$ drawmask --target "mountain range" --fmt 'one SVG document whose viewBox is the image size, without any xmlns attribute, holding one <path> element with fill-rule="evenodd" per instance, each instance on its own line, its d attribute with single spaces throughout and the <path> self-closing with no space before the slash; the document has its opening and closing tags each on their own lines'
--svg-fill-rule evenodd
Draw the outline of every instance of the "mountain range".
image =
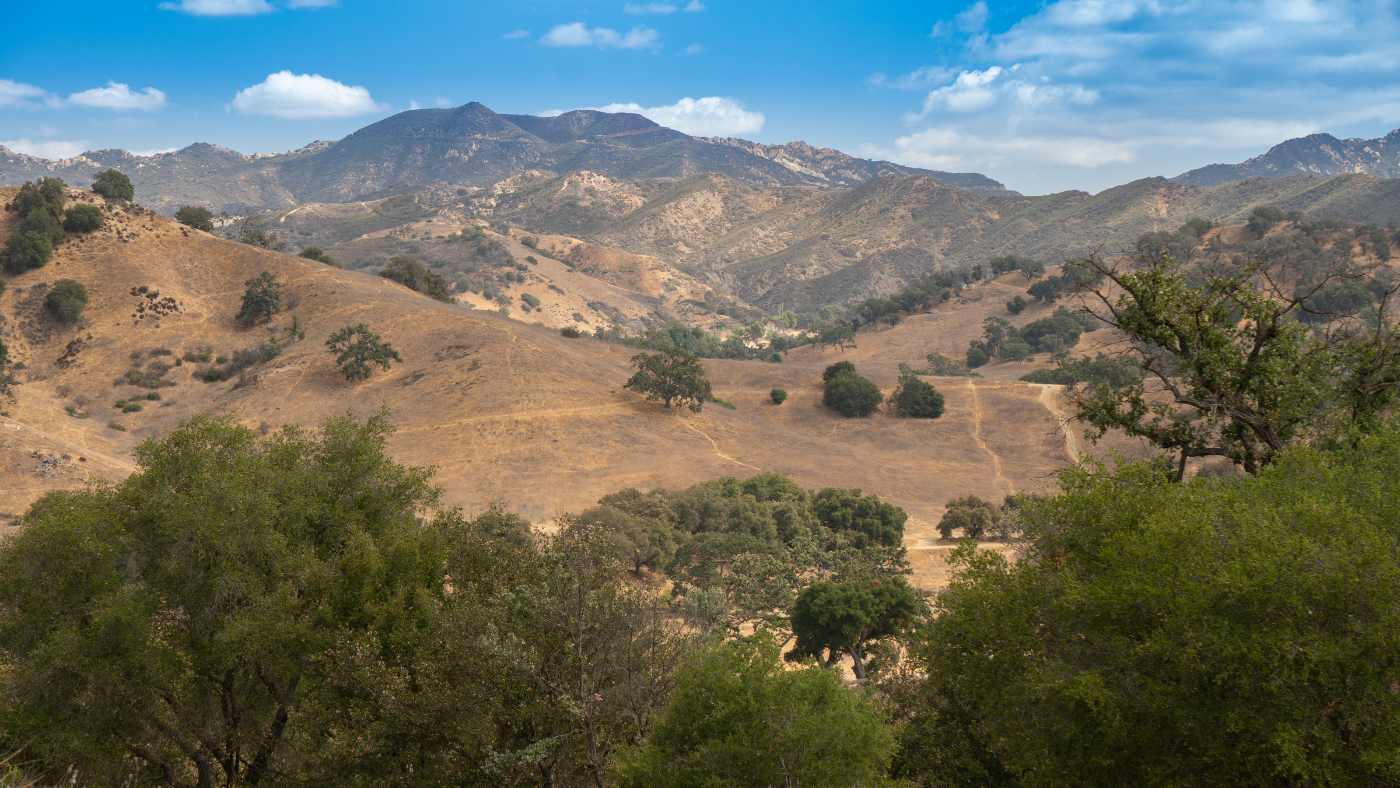
<svg viewBox="0 0 1400 788">
<path fill-rule="evenodd" d="M 1237 164 L 1213 164 L 1186 172 L 1175 178 L 1178 182 L 1201 186 L 1206 186 L 1253 177 L 1276 177 L 1292 175 L 1330 176 L 1348 174 L 1364 174 L 1382 178 L 1400 178 L 1400 128 L 1382 137 L 1371 139 L 1352 138 L 1343 140 L 1329 134 L 1314 134 L 1285 141 L 1272 147 L 1265 153 Z"/>
<path fill-rule="evenodd" d="M 980 174 L 937 172 L 859 158 L 798 142 L 781 145 L 764 145 L 736 139 L 695 137 L 661 126 L 638 114 L 577 110 L 550 117 L 500 114 L 475 101 L 457 108 L 408 110 L 383 119 L 334 142 L 317 142 L 282 155 L 248 155 L 200 142 L 174 152 L 141 156 L 118 150 L 99 150 L 57 162 L 19 154 L 0 146 L 0 184 L 14 184 L 50 174 L 77 185 L 86 185 L 97 172 L 112 166 L 130 175 L 143 202 L 167 214 L 188 203 L 230 212 L 287 208 L 308 201 L 339 202 L 378 198 L 439 183 L 483 187 L 529 169 L 560 173 L 587 169 L 623 179 L 683 177 L 716 173 L 756 186 L 852 186 L 886 175 L 924 175 L 960 188 L 992 192 L 1005 192 L 1003 185 Z"/>
</svg>

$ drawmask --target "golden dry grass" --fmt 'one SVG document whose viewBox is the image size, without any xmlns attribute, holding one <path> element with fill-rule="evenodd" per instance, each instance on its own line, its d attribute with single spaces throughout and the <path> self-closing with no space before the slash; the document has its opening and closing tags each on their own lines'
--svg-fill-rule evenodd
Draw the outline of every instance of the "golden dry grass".
<svg viewBox="0 0 1400 788">
<path fill-rule="evenodd" d="M 820 370 L 839 358 L 850 358 L 888 392 L 896 384 L 898 363 L 918 364 L 930 350 L 957 355 L 980 330 L 981 317 L 1000 308 L 1015 284 L 994 283 L 982 300 L 913 318 L 889 330 L 863 336 L 853 352 L 804 347 L 781 363 L 707 361 L 716 394 L 737 407 L 707 406 L 702 414 L 670 414 L 620 388 L 630 373 L 630 349 L 587 339 L 566 340 L 554 330 L 431 300 L 378 276 L 349 272 L 215 238 L 152 215 L 109 208 L 109 226 L 87 238 L 66 241 L 49 266 L 13 278 L 0 301 L 4 340 L 28 368 L 0 428 L 0 513 L 20 513 L 44 491 L 121 478 L 132 469 L 131 450 L 142 439 L 161 435 L 195 414 L 220 412 L 253 427 L 316 423 L 343 412 L 364 416 L 386 407 L 397 427 L 390 449 L 402 462 L 435 466 L 447 502 L 473 511 L 499 499 L 537 522 L 584 507 L 620 487 L 684 486 L 723 475 L 779 471 L 810 487 L 857 487 L 889 499 L 909 511 L 908 545 L 922 585 L 941 583 L 943 551 L 934 528 L 947 500 L 970 493 L 997 500 L 1008 492 L 1047 489 L 1073 449 L 1062 428 L 1057 392 L 990 374 L 986 379 L 934 379 L 947 398 L 947 414 L 936 421 L 838 418 L 820 405 Z M 144 390 L 115 384 L 133 352 L 166 347 L 178 356 L 202 344 L 226 354 L 264 340 L 268 329 L 241 329 L 234 323 L 245 281 L 265 269 L 281 279 L 295 308 L 277 317 L 280 326 L 295 316 L 307 337 L 255 371 L 246 385 L 201 382 L 192 376 L 198 364 L 186 363 L 170 371 L 171 386 L 139 413 L 119 414 L 112 404 Z M 333 330 L 364 321 L 402 352 L 403 363 L 357 386 L 342 380 L 322 344 Z M 92 295 L 82 327 L 55 330 L 32 307 L 33 287 L 61 278 L 79 279 Z M 183 310 L 154 323 L 132 319 L 140 285 L 177 299 Z M 42 477 L 34 452 L 70 458 Z M 71 365 L 57 363 L 75 338 L 86 342 Z M 772 387 L 786 387 L 791 397 L 780 408 L 767 402 Z"/>
</svg>

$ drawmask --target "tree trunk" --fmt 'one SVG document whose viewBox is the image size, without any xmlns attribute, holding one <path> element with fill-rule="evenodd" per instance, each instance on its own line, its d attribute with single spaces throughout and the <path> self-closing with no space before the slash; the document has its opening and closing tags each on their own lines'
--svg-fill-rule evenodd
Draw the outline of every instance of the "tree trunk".
<svg viewBox="0 0 1400 788">
<path fill-rule="evenodd" d="M 850 653 L 853 663 L 853 671 L 858 682 L 864 684 L 866 679 L 866 675 L 863 662 L 863 656 L 861 648 L 857 645 L 850 648 Z"/>
</svg>

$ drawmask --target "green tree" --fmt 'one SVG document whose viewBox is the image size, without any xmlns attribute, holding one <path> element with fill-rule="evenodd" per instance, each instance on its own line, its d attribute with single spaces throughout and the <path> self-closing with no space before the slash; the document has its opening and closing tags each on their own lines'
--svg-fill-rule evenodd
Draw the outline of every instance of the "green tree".
<svg viewBox="0 0 1400 788">
<path fill-rule="evenodd" d="M 318 435 L 290 428 L 264 440 L 230 422 L 197 420 L 137 450 L 139 470 L 118 486 L 49 494 L 30 509 L 19 532 L 0 544 L 0 664 L 0 728 L 29 743 L 28 752 L 59 768 L 73 767 L 93 784 L 235 785 L 290 781 L 300 759 L 295 752 L 308 703 L 340 677 L 324 655 L 345 647 L 383 656 L 404 645 L 445 594 L 437 534 L 455 515 L 443 514 L 424 524 L 418 514 L 438 501 L 425 472 L 396 465 L 384 454 L 385 421 L 332 420 Z M 361 694 L 379 691 L 372 682 L 357 687 Z"/>
<path fill-rule="evenodd" d="M 453 297 L 445 279 L 431 270 L 416 258 L 409 256 L 397 256 L 392 258 L 380 275 L 437 300 L 448 302 L 453 301 Z"/>
<path fill-rule="evenodd" d="M 859 489 L 827 488 L 818 492 L 812 499 L 813 512 L 822 525 L 838 533 L 845 534 L 859 547 L 870 545 L 881 545 L 887 547 L 899 547 L 902 543 L 907 514 L 902 509 L 875 496 L 863 494 Z"/>
<path fill-rule="evenodd" d="M 64 214 L 63 229 L 68 232 L 79 233 L 88 233 L 99 229 L 103 223 L 103 217 L 100 209 L 95 205 L 84 203 L 79 203 L 67 209 Z"/>
<path fill-rule="evenodd" d="M 88 294 L 83 284 L 71 279 L 61 279 L 54 283 L 47 293 L 45 300 L 46 309 L 58 321 L 65 324 L 75 323 L 80 319 L 82 312 L 88 301 Z"/>
<path fill-rule="evenodd" d="M 342 328 L 334 333 L 327 339 L 326 346 L 330 352 L 336 355 L 336 365 L 348 381 L 359 381 L 367 379 L 374 373 L 370 365 L 376 365 L 387 371 L 393 362 L 402 362 L 398 352 L 365 324 L 361 323 Z"/>
<path fill-rule="evenodd" d="M 45 234 L 37 232 L 14 232 L 8 238 L 4 254 L 4 269 L 8 274 L 17 275 L 29 270 L 44 266 L 52 256 L 53 246 Z"/>
<path fill-rule="evenodd" d="M 1068 472 L 1058 497 L 1029 504 L 1022 511 L 1029 540 L 1015 562 L 967 544 L 954 554 L 955 575 L 913 648 L 926 683 L 907 706 L 900 775 L 922 783 L 1076 785 L 1386 785 L 1400 782 L 1400 699 L 1394 688 L 1400 656 L 1400 431 L 1392 426 L 1333 452 L 1297 446 L 1284 450 L 1260 475 L 1175 483 L 1160 465 L 1136 465 L 1111 474 L 1091 469 Z"/>
<path fill-rule="evenodd" d="M 702 364 L 696 356 L 677 349 L 667 349 L 657 353 L 644 353 L 633 356 L 632 361 L 637 371 L 626 383 L 624 387 L 644 394 L 648 400 L 661 401 L 669 410 L 673 405 L 688 407 L 693 411 L 700 412 L 705 402 L 712 398 L 711 387 Z"/>
<path fill-rule="evenodd" d="M 338 266 L 337 262 L 326 252 L 320 246 L 312 246 L 304 247 L 299 254 L 300 257 L 332 266 Z"/>
<path fill-rule="evenodd" d="M 1024 297 L 1018 295 L 1006 302 L 1006 308 L 1009 314 L 1014 315 L 1020 314 L 1028 304 Z"/>
<path fill-rule="evenodd" d="M 931 384 L 922 380 L 906 369 L 901 372 L 900 382 L 891 399 L 896 414 L 900 417 L 934 419 L 940 417 L 944 411 L 944 396 Z"/>
<path fill-rule="evenodd" d="M 173 215 L 177 222 L 197 230 L 211 233 L 214 229 L 212 212 L 207 208 L 200 206 L 183 206 Z"/>
<path fill-rule="evenodd" d="M 839 582 L 821 581 L 808 586 L 798 596 L 792 612 L 792 629 L 797 641 L 787 658 L 795 661 L 808 658 L 823 659 L 825 666 L 830 667 L 844 654 L 851 658 L 854 675 L 861 682 L 866 681 L 866 653 L 875 641 L 896 636 L 916 620 L 924 605 L 917 591 L 901 577 L 885 577 L 873 580 L 857 579 Z"/>
<path fill-rule="evenodd" d="M 13 386 L 17 383 L 13 371 L 13 362 L 9 354 L 9 349 L 1 339 L 0 342 L 0 397 L 10 398 L 13 394 Z"/>
<path fill-rule="evenodd" d="M 1097 317 L 1127 337 L 1126 355 L 1136 361 L 1153 385 L 1076 387 L 1073 391 L 1078 417 L 1100 436 L 1111 430 L 1142 438 L 1177 456 L 1177 477 L 1183 477 L 1190 457 L 1224 456 L 1254 474 L 1287 445 L 1327 432 L 1369 428 L 1396 399 L 1400 370 L 1400 343 L 1386 317 L 1384 302 L 1365 331 L 1314 332 L 1295 318 L 1309 297 L 1346 274 L 1333 270 L 1318 276 L 1312 287 L 1300 292 L 1285 292 L 1274 286 L 1285 272 L 1269 264 L 1250 264 L 1239 268 L 1198 272 L 1167 258 L 1127 271 L 1097 259 L 1086 262 L 1112 283 L 1113 291 L 1097 287 L 1091 291 L 1101 305 Z"/>
<path fill-rule="evenodd" d="M 134 188 L 129 178 L 124 174 L 114 169 L 109 169 L 99 173 L 94 179 L 92 186 L 92 191 L 109 199 L 124 201 L 130 201 L 134 199 Z"/>
<path fill-rule="evenodd" d="M 844 786 L 881 784 L 892 753 L 892 735 L 874 704 L 857 692 L 845 687 L 835 673 L 815 667 L 785 671 L 780 662 L 778 645 L 769 638 L 718 644 L 696 656 L 679 674 L 674 697 L 647 741 L 620 754 L 616 771 L 623 788 L 658 788 L 709 785 L 754 786 Z"/>
<path fill-rule="evenodd" d="M 788 396 L 788 392 L 782 388 L 773 388 L 770 392 L 770 401 L 775 405 L 780 405 L 784 403 Z"/>
<path fill-rule="evenodd" d="M 967 496 L 949 502 L 938 526 L 939 534 L 945 539 L 951 539 L 955 531 L 961 531 L 963 538 L 977 540 L 982 538 L 998 528 L 1000 511 L 990 503 L 976 496 Z"/>
<path fill-rule="evenodd" d="M 36 181 L 24 183 L 17 194 L 8 205 L 8 209 L 22 217 L 39 207 L 47 208 L 52 215 L 57 216 L 62 214 L 66 200 L 66 184 L 58 178 L 45 177 Z"/>
<path fill-rule="evenodd" d="M 824 383 L 823 404 L 848 418 L 869 416 L 874 413 L 883 400 L 883 394 L 873 382 L 855 372 L 854 366 L 848 362 L 839 362 L 827 368 L 823 376 Z"/>
<path fill-rule="evenodd" d="M 245 282 L 245 291 L 236 320 L 242 326 L 249 327 L 269 321 L 282 307 L 282 285 L 270 272 L 264 271 L 257 276 Z"/>
<path fill-rule="evenodd" d="M 44 236 L 53 247 L 61 243 L 64 238 L 64 229 L 58 215 L 50 211 L 48 207 L 40 206 L 33 209 L 22 218 L 15 231 L 20 234 L 38 234 Z"/>
<path fill-rule="evenodd" d="M 599 527 L 613 539 L 620 553 L 628 563 L 634 574 L 641 575 L 644 568 L 657 570 L 668 564 L 676 549 L 676 535 L 670 522 L 664 518 L 640 516 L 610 505 L 603 505 L 589 510 L 579 516 L 579 521 L 587 525 Z"/>
</svg>

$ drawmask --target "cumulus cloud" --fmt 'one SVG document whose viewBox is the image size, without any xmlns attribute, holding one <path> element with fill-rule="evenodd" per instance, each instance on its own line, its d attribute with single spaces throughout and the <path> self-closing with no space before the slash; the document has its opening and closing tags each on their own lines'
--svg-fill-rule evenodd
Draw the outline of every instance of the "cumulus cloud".
<svg viewBox="0 0 1400 788">
<path fill-rule="evenodd" d="M 767 120 L 762 113 L 745 109 L 741 103 L 733 99 L 721 97 L 685 98 L 672 104 L 649 107 L 644 107 L 637 103 L 617 103 L 595 108 L 605 112 L 629 112 L 642 115 L 661 125 L 695 136 L 730 136 L 759 133 Z"/>
<path fill-rule="evenodd" d="M 365 87 L 347 85 L 317 74 L 296 74 L 285 70 L 268 75 L 264 81 L 238 91 L 232 102 L 232 108 L 243 114 L 263 115 L 291 119 L 306 119 L 350 117 L 385 110 L 385 106 L 375 102 Z"/>
<path fill-rule="evenodd" d="M 1034 81 L 1021 75 L 1021 64 L 1013 64 L 1008 67 L 992 66 L 982 70 L 964 70 L 950 82 L 929 92 L 920 111 L 906 118 L 911 122 L 921 120 L 936 112 L 971 113 L 985 110 L 1002 103 L 1011 103 L 1022 109 L 1042 108 L 1066 103 L 1081 106 L 1092 105 L 1099 99 L 1099 92 L 1077 84 L 1054 84 L 1045 75 Z"/>
<path fill-rule="evenodd" d="M 246 16 L 270 13 L 276 9 L 265 0 L 179 0 L 175 2 L 164 2 L 160 4 L 161 9 L 176 11 L 197 16 Z"/>
<path fill-rule="evenodd" d="M 49 97 L 46 91 L 36 86 L 0 78 L 0 108 L 9 107 L 30 107 L 37 106 Z"/>
<path fill-rule="evenodd" d="M 166 94 L 155 87 L 147 87 L 139 91 L 133 91 L 126 83 L 109 82 L 106 86 L 73 93 L 67 99 L 69 103 L 80 106 L 120 111 L 158 111 L 166 105 Z"/>
<path fill-rule="evenodd" d="M 13 140 L 0 140 L 0 147 L 5 147 L 17 153 L 53 160 L 72 158 L 87 150 L 87 143 L 83 141 L 15 139 Z"/>
<path fill-rule="evenodd" d="M 653 48 L 659 45 L 660 37 L 656 30 L 643 26 L 634 27 L 625 33 L 620 33 L 614 29 L 603 27 L 590 27 L 582 22 L 573 22 L 555 26 L 542 37 L 541 42 L 547 46 L 562 47 L 586 47 L 626 49 L 638 49 Z"/>
</svg>

